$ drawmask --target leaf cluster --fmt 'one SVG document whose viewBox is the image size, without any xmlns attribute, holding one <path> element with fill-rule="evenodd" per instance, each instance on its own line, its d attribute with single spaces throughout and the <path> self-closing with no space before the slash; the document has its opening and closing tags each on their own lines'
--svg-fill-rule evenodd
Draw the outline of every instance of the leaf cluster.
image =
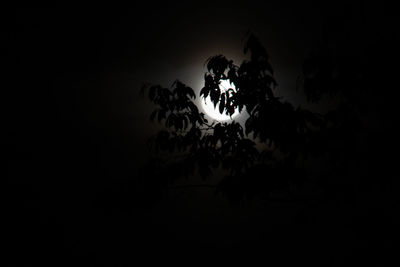
<svg viewBox="0 0 400 267">
<path fill-rule="evenodd" d="M 180 155 L 185 164 L 179 166 L 192 169 L 184 172 L 187 177 L 196 168 L 203 179 L 210 177 L 216 168 L 223 168 L 228 174 L 218 188 L 218 192 L 241 198 L 251 195 L 262 187 L 267 191 L 274 190 L 279 183 L 270 181 L 298 179 L 298 175 L 288 175 L 301 172 L 296 164 L 297 160 L 311 154 L 320 153 L 319 143 L 315 143 L 317 132 L 322 132 L 326 125 L 324 116 L 294 106 L 275 96 L 274 91 L 278 85 L 273 76 L 273 69 L 270 63 L 268 54 L 257 38 L 252 34 L 248 34 L 243 53 L 250 53 L 250 58 L 238 66 L 222 55 L 211 56 L 206 62 L 207 71 L 204 75 L 204 86 L 200 91 L 200 97 L 205 99 L 209 96 L 215 108 L 219 103 L 219 112 L 232 116 L 236 109 L 249 115 L 243 127 L 237 122 L 233 121 L 225 123 L 208 122 L 193 101 L 196 97 L 193 89 L 179 81 L 174 82 L 171 88 L 164 88 L 158 85 L 145 86 L 143 91 L 148 91 L 148 97 L 157 106 L 149 118 L 164 125 L 165 129 L 156 134 L 150 141 L 150 146 L 157 152 L 167 152 L 171 155 Z M 228 80 L 237 90 L 230 88 L 223 93 L 218 86 L 222 80 Z M 257 144 L 263 144 L 268 148 L 258 149 Z M 283 165 L 286 171 L 278 175 L 277 169 L 282 170 Z M 239 189 L 240 194 L 232 193 Z"/>
</svg>

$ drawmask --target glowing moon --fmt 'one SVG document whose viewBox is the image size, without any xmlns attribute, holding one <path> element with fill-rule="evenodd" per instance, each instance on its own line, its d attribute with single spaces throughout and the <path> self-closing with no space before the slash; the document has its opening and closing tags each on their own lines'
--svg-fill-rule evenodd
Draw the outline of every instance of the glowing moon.
<svg viewBox="0 0 400 267">
<path fill-rule="evenodd" d="M 205 99 L 201 98 L 201 101 L 202 107 L 207 115 L 214 119 L 218 121 L 224 121 L 231 120 L 239 114 L 238 108 L 236 108 L 234 113 L 231 117 L 225 114 L 225 109 L 222 115 L 219 111 L 219 103 L 217 104 L 215 108 L 214 109 L 214 105 L 211 100 L 210 96 L 206 96 L 208 97 Z M 229 84 L 231 83 L 227 80 L 220 80 L 219 89 L 220 87 L 221 93 L 224 92 L 231 88 L 232 89 L 236 92 L 236 88 L 235 88 L 234 84 Z"/>
</svg>

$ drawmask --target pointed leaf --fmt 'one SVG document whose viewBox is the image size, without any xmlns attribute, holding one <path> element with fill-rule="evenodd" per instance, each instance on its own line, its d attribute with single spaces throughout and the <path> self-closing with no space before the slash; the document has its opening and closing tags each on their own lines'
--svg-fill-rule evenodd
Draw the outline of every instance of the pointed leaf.
<svg viewBox="0 0 400 267">
<path fill-rule="evenodd" d="M 221 94 L 221 96 L 219 104 L 219 112 L 222 114 L 224 110 L 225 106 L 225 94 Z"/>
</svg>

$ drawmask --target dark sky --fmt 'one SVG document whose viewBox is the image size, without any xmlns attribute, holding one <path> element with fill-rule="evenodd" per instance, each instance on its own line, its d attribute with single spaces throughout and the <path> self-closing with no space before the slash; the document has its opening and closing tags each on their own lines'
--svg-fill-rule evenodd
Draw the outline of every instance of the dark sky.
<svg viewBox="0 0 400 267">
<path fill-rule="evenodd" d="M 144 82 L 159 83 L 167 87 L 177 78 L 193 87 L 196 92 L 202 87 L 203 65 L 208 57 L 218 54 L 224 54 L 239 64 L 243 58 L 242 49 L 242 38 L 249 29 L 259 37 L 269 52 L 279 86 L 277 94 L 297 104 L 302 102 L 302 94 L 295 91 L 296 78 L 301 72 L 301 64 L 310 51 L 317 46 L 321 38 L 322 23 L 330 16 L 342 17 L 352 32 L 359 22 L 360 12 L 357 4 L 345 4 L 335 3 L 322 5 L 311 1 L 304 3 L 275 2 L 267 3 L 254 1 L 245 4 L 241 2 L 235 4 L 206 2 L 179 4 L 138 5 L 131 9 L 19 9 L 10 22 L 14 30 L 9 35 L 13 45 L 10 53 L 16 66 L 15 86 L 19 87 L 18 102 L 13 107 L 30 123 L 37 126 L 41 123 L 49 127 L 49 121 L 56 122 L 57 116 L 62 114 L 67 119 L 77 116 L 84 124 L 107 129 L 134 141 L 134 146 L 141 146 L 143 138 L 154 129 L 147 121 L 151 108 L 147 108 L 148 103 L 137 96 L 138 89 Z M 32 118 L 24 116 L 27 109 Z M 375 6 L 373 13 L 380 13 Z M 377 26 L 372 18 L 370 24 Z"/>
<path fill-rule="evenodd" d="M 27 136 L 27 131 L 18 132 L 20 142 L 27 142 L 29 146 L 39 146 L 39 142 L 25 139 L 43 138 L 48 143 L 47 134 L 54 129 L 53 123 L 62 128 L 81 130 L 86 127 L 98 134 L 112 135 L 111 142 L 128 142 L 117 146 L 133 146 L 139 153 L 126 152 L 137 158 L 142 158 L 143 142 L 155 127 L 147 122 L 151 109 L 147 100 L 138 97 L 138 90 L 144 82 L 159 83 L 167 87 L 177 78 L 193 87 L 196 92 L 200 89 L 204 62 L 210 56 L 223 53 L 239 64 L 242 57 L 242 38 L 249 29 L 255 32 L 263 41 L 271 56 L 283 94 L 289 98 L 294 98 L 289 92 L 294 91 L 296 77 L 300 71 L 301 62 L 306 53 L 318 38 L 321 16 L 316 7 L 302 4 L 289 9 L 283 4 L 239 4 L 232 5 L 207 3 L 182 5 L 142 6 L 130 9 L 17 9 L 12 22 L 14 31 L 9 34 L 13 43 L 11 54 L 17 70 L 14 84 L 19 90 L 10 94 L 19 99 L 12 107 L 13 113 L 18 115 L 19 120 L 11 119 L 15 126 L 37 130 Z"/>
<path fill-rule="evenodd" d="M 251 209 L 234 210 L 221 200 L 211 202 L 208 193 L 192 196 L 196 201 L 178 198 L 178 204 L 163 203 L 155 208 L 149 220 L 135 217 L 139 212 L 129 213 L 133 207 L 139 210 L 141 203 L 131 204 L 132 178 L 142 174 L 141 164 L 146 161 L 148 153 L 144 142 L 158 127 L 148 121 L 152 108 L 147 100 L 139 96 L 139 88 L 144 82 L 159 83 L 167 87 L 177 78 L 191 86 L 196 92 L 200 89 L 205 60 L 212 55 L 223 54 L 239 63 L 242 58 L 243 37 L 249 29 L 258 36 L 270 54 L 279 87 L 277 93 L 296 105 L 305 103 L 301 92 L 296 92 L 295 83 L 305 57 L 319 44 L 324 23 L 331 17 L 339 18 L 344 24 L 345 36 L 364 35 L 373 40 L 393 33 L 394 25 L 390 16 L 384 16 L 388 10 L 383 4 L 365 3 L 360 7 L 359 3 L 347 4 L 334 1 L 322 5 L 319 1 L 299 1 L 295 3 L 287 1 L 243 1 L 235 3 L 188 1 L 184 4 L 150 2 L 123 9 L 105 8 L 79 8 L 17 9 L 9 10 L 6 21 L 7 54 L 11 61 L 6 72 L 8 88 L 4 88 L 2 97 L 7 135 L 3 140 L 7 158 L 7 174 L 10 191 L 11 222 L 16 228 L 10 247 L 27 253 L 34 259 L 40 259 L 44 255 L 31 248 L 38 243 L 46 249 L 60 255 L 69 250 L 76 256 L 86 250 L 95 255 L 95 242 L 118 242 L 124 244 L 137 233 L 133 230 L 126 232 L 113 228 L 127 229 L 132 221 L 139 222 L 133 227 L 151 235 L 144 248 L 163 239 L 157 235 L 186 239 L 186 232 L 179 231 L 180 226 L 202 241 L 213 240 L 217 247 L 243 239 L 251 239 L 259 234 L 257 230 L 266 219 Z M 239 231 L 241 237 L 234 241 L 228 232 L 247 224 L 249 213 L 257 223 L 254 229 Z M 277 209 L 272 211 L 276 223 L 288 216 Z M 142 225 L 149 225 L 149 221 L 158 221 L 157 230 L 151 231 Z M 117 254 L 130 251 L 122 245 L 116 249 Z M 192 230 L 203 225 L 209 225 L 202 231 Z M 231 222 L 230 226 L 223 228 L 227 221 Z M 112 234 L 126 236 L 120 239 Z M 104 228 L 106 233 L 97 233 Z"/>
</svg>

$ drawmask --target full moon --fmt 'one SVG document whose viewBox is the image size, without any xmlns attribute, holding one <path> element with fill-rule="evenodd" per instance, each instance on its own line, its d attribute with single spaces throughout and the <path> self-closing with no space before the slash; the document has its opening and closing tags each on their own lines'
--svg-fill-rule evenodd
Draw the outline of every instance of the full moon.
<svg viewBox="0 0 400 267">
<path fill-rule="evenodd" d="M 219 111 L 219 103 L 217 104 L 215 108 L 214 109 L 214 105 L 211 100 L 210 96 L 207 96 L 206 100 L 202 98 L 201 101 L 202 107 L 208 116 L 209 116 L 213 119 L 219 121 L 224 121 L 231 120 L 239 114 L 238 108 L 236 108 L 234 114 L 231 115 L 233 116 L 226 115 L 225 111 L 221 114 Z M 229 84 L 231 83 L 227 80 L 220 80 L 219 88 L 220 88 L 221 93 L 225 93 L 228 89 L 233 89 L 236 93 L 236 89 L 234 85 L 235 84 Z"/>
</svg>

